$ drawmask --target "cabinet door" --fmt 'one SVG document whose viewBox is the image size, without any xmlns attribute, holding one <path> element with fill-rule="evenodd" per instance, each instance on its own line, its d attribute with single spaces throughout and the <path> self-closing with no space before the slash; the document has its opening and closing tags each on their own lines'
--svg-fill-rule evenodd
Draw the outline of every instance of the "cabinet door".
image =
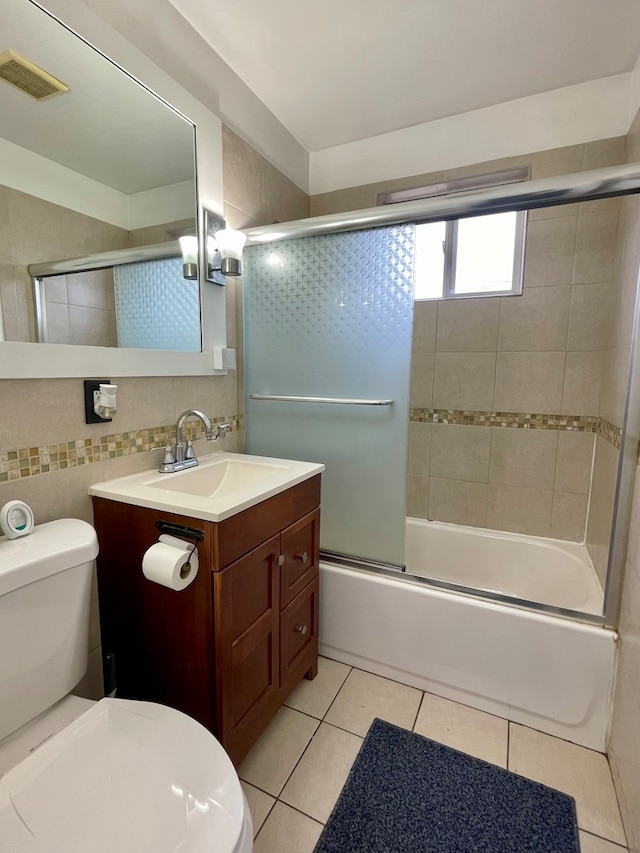
<svg viewBox="0 0 640 853">
<path fill-rule="evenodd" d="M 281 535 L 281 552 L 284 559 L 281 569 L 280 607 L 284 608 L 297 596 L 318 573 L 319 545 L 319 528 L 320 514 L 319 510 L 315 510 L 284 530 Z"/>
<path fill-rule="evenodd" d="M 278 666 L 279 658 L 279 602 L 277 557 L 279 552 L 279 537 L 275 536 L 220 572 L 213 572 L 215 633 L 217 658 L 216 682 L 218 693 L 218 733 L 223 745 L 236 763 L 240 761 L 268 723 L 276 707 L 279 682 Z"/>
<path fill-rule="evenodd" d="M 281 612 L 280 625 L 281 663 L 280 675 L 282 689 L 286 692 L 288 688 L 299 681 L 305 673 L 315 665 L 317 657 L 318 637 L 318 603 L 319 581 L 317 577 Z"/>
</svg>

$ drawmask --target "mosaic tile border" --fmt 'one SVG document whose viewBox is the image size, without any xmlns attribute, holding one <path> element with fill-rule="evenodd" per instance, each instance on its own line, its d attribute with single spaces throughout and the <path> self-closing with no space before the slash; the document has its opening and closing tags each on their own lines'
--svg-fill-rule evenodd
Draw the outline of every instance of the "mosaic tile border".
<svg viewBox="0 0 640 853">
<path fill-rule="evenodd" d="M 531 413 L 445 409 L 411 407 L 409 419 L 412 422 L 474 426 L 486 426 L 506 428 L 569 431 L 596 433 L 617 449 L 620 449 L 622 429 L 600 417 Z"/>
<path fill-rule="evenodd" d="M 596 433 L 603 438 L 616 449 L 619 450 L 621 446 L 622 429 L 602 418 L 598 418 Z"/>
<path fill-rule="evenodd" d="M 161 448 L 175 441 L 175 424 L 171 424 L 56 443 L 42 446 L 0 451 L 0 484 L 25 478 Z M 409 417 L 410 422 L 526 429 L 559 430 L 595 433 L 620 450 L 622 429 L 600 417 L 445 409 L 411 407 Z M 198 421 L 189 421 L 185 426 L 186 439 L 196 440 L 205 438 L 203 425 Z M 233 433 L 243 428 L 243 414 L 211 418 L 213 424 L 230 422 Z"/>
<path fill-rule="evenodd" d="M 115 433 L 40 446 L 0 452 L 0 483 L 14 481 L 55 471 L 67 469 L 161 448 L 175 441 L 175 424 L 147 428 L 119 433 Z M 188 421 L 183 429 L 186 439 L 197 440 L 205 437 L 204 426 L 198 421 Z M 233 432 L 237 432 L 243 426 L 243 416 L 235 414 L 231 416 L 210 418 L 214 425 L 226 422 L 230 424 Z"/>
</svg>

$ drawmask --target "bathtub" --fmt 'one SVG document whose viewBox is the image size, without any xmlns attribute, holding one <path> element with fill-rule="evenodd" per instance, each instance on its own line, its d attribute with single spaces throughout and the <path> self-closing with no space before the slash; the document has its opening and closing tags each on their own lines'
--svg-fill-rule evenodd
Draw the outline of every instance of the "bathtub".
<svg viewBox="0 0 640 853">
<path fill-rule="evenodd" d="M 576 543 L 424 520 L 409 517 L 406 522 L 405 555 L 407 573 L 454 585 L 472 588 L 536 603 L 598 615 L 602 613 L 603 593 L 585 545 Z"/>
<path fill-rule="evenodd" d="M 605 750 L 617 646 L 617 634 L 602 627 L 435 587 L 407 573 L 382 573 L 321 561 L 320 630 L 320 654 L 600 751 Z M 428 558 L 429 575 L 445 577 L 434 569 L 449 566 L 448 582 L 464 584 L 469 560 L 476 566 L 480 554 L 492 555 L 484 585 L 503 594 L 536 598 L 511 585 L 528 558 L 518 556 L 512 551 L 513 535 L 476 531 L 484 541 L 472 543 L 464 528 L 437 524 L 436 537 Z M 565 580 L 558 585 L 552 574 L 540 582 L 546 563 L 566 553 L 566 574 L 570 578 L 579 573 L 570 558 L 577 555 L 572 548 L 556 547 L 560 542 L 533 539 L 532 575 L 536 571 L 539 591 L 560 587 L 566 595 L 563 606 L 589 608 L 588 595 L 567 593 Z M 418 528 L 435 524 L 419 522 L 408 534 L 407 563 L 420 553 Z M 497 579 L 497 544 L 507 553 L 505 579 Z M 450 537 L 438 534 L 454 534 L 460 529 L 459 552 L 467 557 L 451 557 L 455 549 Z"/>
</svg>

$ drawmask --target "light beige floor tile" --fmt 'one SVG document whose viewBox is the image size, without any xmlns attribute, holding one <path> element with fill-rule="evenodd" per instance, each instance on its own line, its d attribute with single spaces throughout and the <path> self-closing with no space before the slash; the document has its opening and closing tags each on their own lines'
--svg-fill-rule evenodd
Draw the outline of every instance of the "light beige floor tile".
<svg viewBox="0 0 640 853">
<path fill-rule="evenodd" d="M 429 738 L 504 768 L 507 767 L 508 722 L 504 719 L 429 693 L 425 693 L 414 729 L 414 731 Z"/>
<path fill-rule="evenodd" d="M 354 668 L 347 678 L 325 718 L 326 721 L 360 736 L 365 735 L 374 719 L 377 717 L 410 730 L 413 726 L 423 693 L 418 690 Z"/>
<path fill-rule="evenodd" d="M 248 802 L 253 824 L 254 837 L 257 835 L 271 809 L 276 801 L 275 798 L 254 787 L 246 782 L 241 782 L 241 786 Z"/>
<path fill-rule="evenodd" d="M 318 674 L 314 680 L 303 679 L 286 700 L 286 704 L 290 707 L 319 719 L 323 718 L 348 675 L 351 670 L 349 666 L 326 658 L 320 657 L 318 661 Z"/>
<path fill-rule="evenodd" d="M 627 848 L 617 845 L 598 837 L 580 830 L 579 835 L 581 853 L 627 853 Z"/>
<path fill-rule="evenodd" d="M 607 759 L 602 754 L 517 724 L 510 724 L 509 755 L 509 770 L 569 794 L 575 798 L 579 828 L 622 845 L 626 843 L 615 792 Z"/>
<path fill-rule="evenodd" d="M 282 707 L 239 767 L 238 772 L 240 778 L 277 797 L 311 739 L 318 725 L 318 721 L 293 709 Z"/>
<path fill-rule="evenodd" d="M 274 807 L 263 827 L 256 839 L 254 846 L 254 853 L 308 853 L 312 853 L 322 830 L 322 825 L 278 801 Z"/>
<path fill-rule="evenodd" d="M 281 799 L 294 807 L 324 823 L 328 818 L 347 778 L 348 774 L 362 744 L 361 738 L 323 722 L 319 728 L 301 760 L 282 792 Z"/>
</svg>

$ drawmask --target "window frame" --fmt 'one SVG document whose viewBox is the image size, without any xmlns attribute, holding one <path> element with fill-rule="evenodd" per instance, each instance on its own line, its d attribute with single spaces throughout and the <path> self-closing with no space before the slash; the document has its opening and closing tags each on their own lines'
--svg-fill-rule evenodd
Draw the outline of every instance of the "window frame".
<svg viewBox="0 0 640 853">
<path fill-rule="evenodd" d="M 418 297 L 416 301 L 432 301 L 436 299 L 458 299 L 497 296 L 521 295 L 523 289 L 525 244 L 528 216 L 528 211 L 516 211 L 516 225 L 514 237 L 514 254 L 512 274 L 512 285 L 510 289 L 461 293 L 455 292 L 458 239 L 458 226 L 460 219 L 446 221 L 445 240 L 445 259 L 443 277 L 442 295 L 438 297 Z"/>
<path fill-rule="evenodd" d="M 486 291 L 477 291 L 466 293 L 455 293 L 459 218 L 445 220 L 444 264 L 441 295 L 432 297 L 416 297 L 414 287 L 414 301 L 432 301 L 439 300 L 521 295 L 523 290 L 525 246 L 528 217 L 528 211 L 516 211 L 516 229 L 514 239 L 514 256 L 512 278 L 512 287 L 508 290 Z M 380 194 L 377 200 L 378 205 L 456 194 L 530 180 L 530 167 L 526 166 L 472 177 L 451 180 L 420 187 Z M 416 227 L 428 223 L 417 222 Z"/>
</svg>

